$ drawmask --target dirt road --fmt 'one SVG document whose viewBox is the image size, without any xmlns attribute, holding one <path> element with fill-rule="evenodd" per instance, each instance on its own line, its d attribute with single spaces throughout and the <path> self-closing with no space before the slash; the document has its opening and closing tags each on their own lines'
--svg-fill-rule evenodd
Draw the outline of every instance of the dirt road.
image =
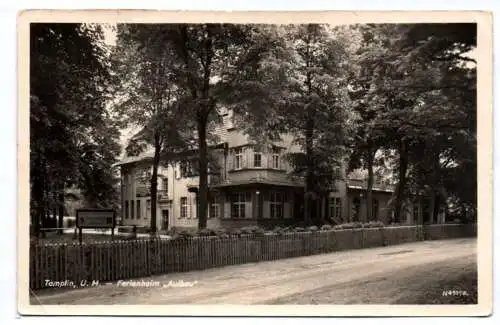
<svg viewBox="0 0 500 325">
<path fill-rule="evenodd" d="M 441 299 L 443 290 L 453 290 L 463 288 L 463 283 L 476 275 L 476 239 L 460 239 L 455 240 L 422 242 L 403 245 L 341 252 L 267 262 L 254 263 L 186 273 L 178 273 L 120 282 L 63 292 L 41 291 L 31 298 L 31 304 L 76 304 L 80 305 L 105 304 L 305 304 L 379 304 L 426 303 L 421 300 L 429 299 L 429 303 L 442 303 L 447 299 Z M 148 287 L 131 287 L 145 283 Z M 476 293 L 466 292 L 470 296 Z"/>
</svg>

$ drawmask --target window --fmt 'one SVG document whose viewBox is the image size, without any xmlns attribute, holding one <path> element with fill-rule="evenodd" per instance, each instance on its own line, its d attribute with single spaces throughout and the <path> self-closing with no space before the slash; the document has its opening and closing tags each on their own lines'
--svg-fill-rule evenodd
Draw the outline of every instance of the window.
<svg viewBox="0 0 500 325">
<path fill-rule="evenodd" d="M 136 203 L 137 205 L 137 213 L 136 218 L 139 219 L 140 219 L 141 211 L 141 203 L 140 205 L 141 201 L 139 200 L 138 199 Z"/>
<path fill-rule="evenodd" d="M 356 197 L 353 199 L 352 214 L 352 221 L 359 221 L 360 213 L 360 209 L 361 203 L 360 198 Z"/>
<path fill-rule="evenodd" d="M 342 202 L 340 197 L 330 197 L 329 200 L 329 216 L 330 218 L 341 219 L 342 215 Z"/>
<path fill-rule="evenodd" d="M 180 200 L 180 218 L 187 218 L 187 212 L 188 206 L 187 201 L 187 197 L 181 197 Z"/>
<path fill-rule="evenodd" d="M 254 167 L 258 168 L 262 167 L 262 154 L 259 152 L 254 152 Z"/>
<path fill-rule="evenodd" d="M 235 151 L 235 163 L 234 168 L 236 169 L 240 169 L 242 168 L 243 152 L 243 148 L 236 148 Z"/>
<path fill-rule="evenodd" d="M 198 170 L 198 165 L 197 161 L 191 160 L 184 160 L 179 163 L 180 167 L 180 177 L 192 177 L 197 176 L 199 175 Z"/>
<path fill-rule="evenodd" d="M 150 218 L 151 216 L 151 200 L 147 200 L 146 203 L 146 218 Z"/>
<path fill-rule="evenodd" d="M 188 177 L 191 173 L 191 167 L 188 161 L 181 161 L 180 164 L 180 177 Z"/>
<path fill-rule="evenodd" d="M 234 116 L 232 111 L 230 110 L 225 109 L 225 110 L 221 112 L 221 114 L 223 121 L 223 125 L 229 130 L 233 128 L 234 128 Z"/>
<path fill-rule="evenodd" d="M 134 219 L 135 209 L 134 204 L 134 200 L 131 200 L 131 219 Z"/>
<path fill-rule="evenodd" d="M 378 219 L 379 215 L 379 201 L 376 199 L 372 199 L 372 220 L 376 221 Z"/>
<path fill-rule="evenodd" d="M 219 218 L 220 216 L 220 200 L 218 195 L 214 195 L 210 203 L 209 212 L 209 218 Z"/>
<path fill-rule="evenodd" d="M 420 205 L 417 203 L 413 205 L 413 213 L 414 221 L 419 221 L 420 211 Z"/>
<path fill-rule="evenodd" d="M 163 190 L 166 195 L 168 192 L 168 178 L 166 177 L 163 178 L 162 187 L 162 192 Z"/>
<path fill-rule="evenodd" d="M 151 173 L 149 169 L 150 168 L 141 168 L 143 169 L 138 169 L 136 172 L 136 179 L 142 181 L 146 181 L 150 179 L 151 177 Z"/>
<path fill-rule="evenodd" d="M 189 217 L 197 218 L 198 216 L 198 200 L 196 195 L 193 200 L 193 198 L 192 197 L 190 201 L 191 203 L 191 210 L 190 208 L 191 216 Z"/>
<path fill-rule="evenodd" d="M 340 167 L 335 167 L 333 170 L 333 175 L 335 180 L 341 179 L 341 171 Z"/>
<path fill-rule="evenodd" d="M 279 161 L 280 155 L 280 149 L 278 148 L 273 148 L 272 153 L 272 168 L 275 169 L 279 169 L 280 167 Z"/>
<path fill-rule="evenodd" d="M 234 218 L 245 218 L 246 216 L 245 214 L 246 202 L 248 198 L 246 193 L 242 192 L 238 193 L 234 193 L 231 197 L 232 204 L 231 205 L 231 217 Z"/>
<path fill-rule="evenodd" d="M 129 217 L 129 201 L 127 200 L 125 200 L 125 219 L 128 219 Z"/>
<path fill-rule="evenodd" d="M 273 219 L 282 219 L 284 216 L 283 201 L 283 194 L 280 192 L 271 192 L 270 195 L 270 217 Z"/>
</svg>

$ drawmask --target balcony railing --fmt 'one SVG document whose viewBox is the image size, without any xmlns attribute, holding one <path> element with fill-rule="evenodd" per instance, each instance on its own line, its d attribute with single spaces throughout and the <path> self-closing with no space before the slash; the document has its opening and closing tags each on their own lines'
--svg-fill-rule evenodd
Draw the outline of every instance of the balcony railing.
<svg viewBox="0 0 500 325">
<path fill-rule="evenodd" d="M 163 202 L 171 200 L 170 199 L 167 191 L 163 190 L 159 190 L 157 194 L 158 200 L 159 202 Z"/>
<path fill-rule="evenodd" d="M 150 186 L 137 186 L 136 189 L 136 197 L 150 197 Z M 157 192 L 157 196 L 158 200 L 169 200 L 168 192 L 164 190 L 158 190 Z"/>
</svg>

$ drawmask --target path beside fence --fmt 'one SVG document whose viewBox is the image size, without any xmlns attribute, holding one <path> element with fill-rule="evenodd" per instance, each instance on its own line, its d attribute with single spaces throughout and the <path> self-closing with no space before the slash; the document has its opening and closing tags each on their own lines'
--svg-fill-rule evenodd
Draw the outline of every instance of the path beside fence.
<svg viewBox="0 0 500 325">
<path fill-rule="evenodd" d="M 77 244 L 30 244 L 30 288 L 34 290 L 46 287 L 46 281 L 72 281 L 77 284 L 84 280 L 101 282 L 163 274 L 174 272 L 183 272 L 230 265 L 311 255 L 338 251 L 400 244 L 425 240 L 447 239 L 476 236 L 476 225 L 430 225 L 428 226 L 410 226 L 354 229 L 266 235 L 247 235 L 233 238 L 201 237 L 179 240 L 155 239 L 141 239 L 125 241 L 111 241 Z"/>
</svg>

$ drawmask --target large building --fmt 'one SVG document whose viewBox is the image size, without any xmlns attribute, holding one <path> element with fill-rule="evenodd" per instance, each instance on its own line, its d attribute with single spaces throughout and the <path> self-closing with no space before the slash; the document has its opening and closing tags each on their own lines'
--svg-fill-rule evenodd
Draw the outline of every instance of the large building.
<svg viewBox="0 0 500 325">
<path fill-rule="evenodd" d="M 270 226 L 284 224 L 291 224 L 303 219 L 302 201 L 304 186 L 303 181 L 289 177 L 291 167 L 283 157 L 287 153 L 301 150 L 292 143 L 292 136 L 283 135 L 282 141 L 259 147 L 233 125 L 231 112 L 226 112 L 223 116 L 223 125 L 214 129 L 220 142 L 211 148 L 212 163 L 208 178 L 210 193 L 207 227 L 211 228 L 220 227 L 228 229 L 251 225 Z M 157 228 L 162 230 L 171 229 L 196 228 L 198 224 L 197 215 L 197 198 L 196 191 L 198 184 L 196 153 L 159 168 L 157 211 Z M 324 219 L 329 219 L 337 223 L 356 221 L 380 221 L 387 223 L 391 222 L 392 211 L 387 207 L 393 191 L 390 185 L 375 184 L 373 188 L 373 212 L 370 220 L 366 220 L 366 185 L 364 180 L 349 178 L 342 167 L 339 171 L 339 179 L 329 194 L 328 201 L 320 205 L 321 213 Z M 119 164 L 121 172 L 122 224 L 149 227 L 152 208 L 149 187 L 149 182 L 152 171 L 152 152 L 147 152 L 135 157 L 125 157 Z M 418 203 L 405 210 L 403 222 L 410 224 L 418 222 L 435 223 L 444 222 L 443 214 L 436 220 L 432 220 L 432 204 L 424 204 L 428 201 L 423 199 L 422 204 Z"/>
</svg>

